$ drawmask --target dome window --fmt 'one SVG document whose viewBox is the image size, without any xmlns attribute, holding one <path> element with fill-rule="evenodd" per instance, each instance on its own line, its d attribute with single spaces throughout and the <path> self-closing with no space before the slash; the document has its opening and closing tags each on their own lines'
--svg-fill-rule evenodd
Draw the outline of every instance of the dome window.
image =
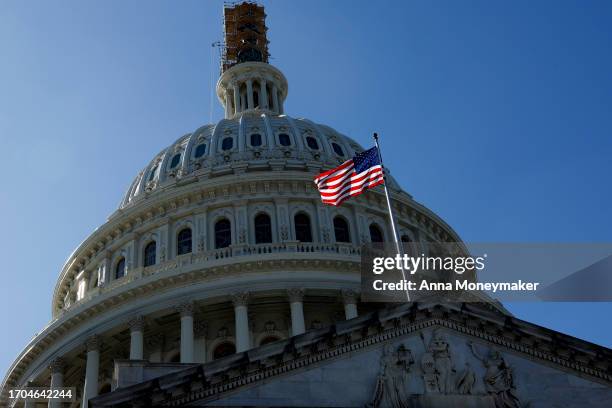
<svg viewBox="0 0 612 408">
<path fill-rule="evenodd" d="M 294 218 L 294 223 L 296 240 L 303 242 L 312 242 L 312 234 L 310 220 L 307 214 L 301 213 L 297 213 Z"/>
<path fill-rule="evenodd" d="M 173 169 L 178 166 L 179 162 L 180 164 L 181 154 L 179 153 L 175 155 L 174 156 L 171 161 L 170 168 Z"/>
<path fill-rule="evenodd" d="M 222 144 L 222 150 L 226 151 L 232 149 L 233 147 L 233 138 L 231 137 L 227 137 L 223 139 Z"/>
<path fill-rule="evenodd" d="M 268 243 L 272 243 L 272 228 L 271 221 L 270 217 L 266 214 L 263 213 L 256 216 L 254 221 L 255 227 L 255 240 L 256 244 Z"/>
<path fill-rule="evenodd" d="M 280 145 L 285 146 L 290 146 L 291 144 L 291 140 L 289 135 L 285 133 L 282 133 L 278 135 Z"/>
<path fill-rule="evenodd" d="M 149 243 L 145 246 L 144 253 L 144 262 L 143 264 L 145 267 L 154 265 L 156 262 L 156 243 L 157 242 L 153 241 Z"/>
<path fill-rule="evenodd" d="M 229 220 L 225 219 L 220 219 L 222 220 L 217 221 L 214 228 L 215 230 L 215 248 L 220 249 L 218 248 L 223 248 L 231 246 L 231 225 Z"/>
<path fill-rule="evenodd" d="M 201 157 L 205 154 L 206 150 L 206 144 L 202 143 L 197 146 L 195 150 L 195 158 L 197 159 Z"/>
<path fill-rule="evenodd" d="M 319 150 L 319 145 L 317 139 L 311 136 L 307 136 L 306 140 L 308 147 L 314 150 Z"/>
<path fill-rule="evenodd" d="M 192 232 L 190 228 L 184 228 L 178 233 L 177 238 L 177 255 L 182 255 L 187 254 L 192 252 Z"/>
<path fill-rule="evenodd" d="M 384 242 L 384 239 L 383 234 L 381 230 L 377 225 L 373 224 L 372 223 L 369 227 L 370 239 L 372 243 L 380 243 Z"/>
<path fill-rule="evenodd" d="M 115 267 L 115 279 L 119 279 L 125 276 L 126 263 L 124 257 L 121 257 L 117 263 Z"/>
<path fill-rule="evenodd" d="M 332 143 L 332 147 L 334 151 L 338 156 L 342 156 L 343 157 L 345 155 L 343 150 L 341 146 L 340 145 L 336 143 Z"/>
<path fill-rule="evenodd" d="M 250 143 L 252 147 L 258 147 L 262 145 L 262 138 L 261 134 L 257 133 L 255 133 L 250 135 Z"/>
<path fill-rule="evenodd" d="M 336 216 L 333 221 L 334 226 L 334 230 L 336 242 L 351 243 L 349 226 L 346 220 L 340 216 Z"/>
<path fill-rule="evenodd" d="M 154 178 L 157 170 L 157 166 L 155 166 L 150 172 L 148 179 L 149 183 L 151 180 L 152 182 Z"/>
</svg>

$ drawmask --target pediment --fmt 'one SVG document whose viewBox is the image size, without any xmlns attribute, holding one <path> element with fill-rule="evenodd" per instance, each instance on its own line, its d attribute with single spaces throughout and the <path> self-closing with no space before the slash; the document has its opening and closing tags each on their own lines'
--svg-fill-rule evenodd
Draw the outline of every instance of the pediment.
<svg viewBox="0 0 612 408">
<path fill-rule="evenodd" d="M 612 352 L 608 349 L 530 324 L 479 305 L 455 305 L 419 304 L 389 308 L 255 349 L 160 378 L 152 382 L 140 398 L 167 406 L 302 406 L 443 407 L 447 406 L 478 407 L 529 407 L 574 406 L 606 406 L 612 398 Z M 131 386 L 93 400 L 95 406 L 112 406 L 112 394 L 129 393 Z"/>
</svg>

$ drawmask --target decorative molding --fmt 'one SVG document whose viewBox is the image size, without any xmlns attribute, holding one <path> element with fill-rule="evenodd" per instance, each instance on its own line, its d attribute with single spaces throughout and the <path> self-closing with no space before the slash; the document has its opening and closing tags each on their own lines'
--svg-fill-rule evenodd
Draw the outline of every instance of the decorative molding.
<svg viewBox="0 0 612 408">
<path fill-rule="evenodd" d="M 64 370 L 66 366 L 66 361 L 61 357 L 55 357 L 51 362 L 49 366 L 49 368 L 52 374 L 57 374 L 55 373 L 63 374 Z"/>
<path fill-rule="evenodd" d="M 144 316 L 140 315 L 131 319 L 128 323 L 128 325 L 130 329 L 130 331 L 143 331 L 144 329 L 145 324 L 145 320 Z"/>
<path fill-rule="evenodd" d="M 250 292 L 246 291 L 244 292 L 237 292 L 230 295 L 234 307 L 247 306 L 248 306 L 249 301 L 250 297 Z"/>
<path fill-rule="evenodd" d="M 347 290 L 342 290 L 342 299 L 344 304 L 347 305 L 352 304 L 356 304 L 358 300 L 359 296 L 359 292 L 352 290 Z"/>
<path fill-rule="evenodd" d="M 192 302 L 186 302 L 188 303 L 183 303 L 175 306 L 175 311 L 179 312 L 181 317 L 192 317 L 194 312 L 194 306 Z"/>
<path fill-rule="evenodd" d="M 290 303 L 301 302 L 302 302 L 305 294 L 305 289 L 301 288 L 291 288 L 287 290 L 288 297 Z"/>
<path fill-rule="evenodd" d="M 99 351 L 100 348 L 102 343 L 100 336 L 96 335 L 91 335 L 93 336 L 88 337 L 85 343 L 87 353 L 88 352 L 95 351 Z"/>
</svg>

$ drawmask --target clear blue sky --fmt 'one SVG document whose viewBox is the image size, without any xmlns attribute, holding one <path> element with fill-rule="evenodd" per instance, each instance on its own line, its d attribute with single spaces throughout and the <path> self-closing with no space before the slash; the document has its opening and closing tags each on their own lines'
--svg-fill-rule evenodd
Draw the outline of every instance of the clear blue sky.
<svg viewBox="0 0 612 408">
<path fill-rule="evenodd" d="M 612 242 L 612 30 L 612 2 L 602 1 L 337 2 L 323 1 L 266 1 L 273 63 L 285 73 L 290 84 L 286 113 L 330 125 L 368 146 L 373 130 L 381 133 L 386 164 L 414 198 L 440 214 L 467 242 L 510 241 Z M 162 148 L 208 121 L 210 104 L 210 44 L 222 36 L 222 1 L 53 1 L 4 1 L 0 2 L 0 165 L 1 319 L 3 326 L 0 361 L 2 375 L 26 342 L 50 320 L 51 295 L 61 266 L 72 250 L 113 212 L 136 173 Z M 597 343 L 612 346 L 611 303 L 594 304 L 512 305 L 511 310 L 519 317 Z M 214 120 L 221 118 L 221 108 L 214 99 Z"/>
</svg>

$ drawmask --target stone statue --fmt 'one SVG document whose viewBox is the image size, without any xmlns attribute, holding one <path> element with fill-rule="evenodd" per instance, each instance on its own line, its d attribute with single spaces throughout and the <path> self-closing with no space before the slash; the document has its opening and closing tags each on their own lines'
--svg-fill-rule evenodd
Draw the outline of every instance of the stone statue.
<svg viewBox="0 0 612 408">
<path fill-rule="evenodd" d="M 454 392 L 453 374 L 455 370 L 452 362 L 449 345 L 442 333 L 434 331 L 428 350 L 431 354 L 435 362 L 435 366 L 438 382 L 439 389 L 442 394 L 449 394 Z"/>
<path fill-rule="evenodd" d="M 457 392 L 460 394 L 472 394 L 473 387 L 476 381 L 476 377 L 474 372 L 471 368 L 470 364 L 467 361 L 465 364 L 465 368 L 460 377 L 458 378 L 456 386 Z"/>
<path fill-rule="evenodd" d="M 484 377 L 485 388 L 488 393 L 493 396 L 496 408 L 520 408 L 520 403 L 517 397 L 511 368 L 507 365 L 502 355 L 496 349 L 490 349 L 487 357 L 482 357 L 477 351 L 474 344 L 470 342 L 468 344 L 474 356 L 481 361 L 486 369 Z"/>
<path fill-rule="evenodd" d="M 411 365 L 414 364 L 414 359 L 410 350 L 401 344 L 395 352 L 393 346 L 389 344 L 385 346 L 380 362 L 380 370 L 372 402 L 367 406 L 375 408 L 381 407 L 400 408 L 410 408 L 411 406 L 407 389 L 407 384 Z"/>
</svg>

